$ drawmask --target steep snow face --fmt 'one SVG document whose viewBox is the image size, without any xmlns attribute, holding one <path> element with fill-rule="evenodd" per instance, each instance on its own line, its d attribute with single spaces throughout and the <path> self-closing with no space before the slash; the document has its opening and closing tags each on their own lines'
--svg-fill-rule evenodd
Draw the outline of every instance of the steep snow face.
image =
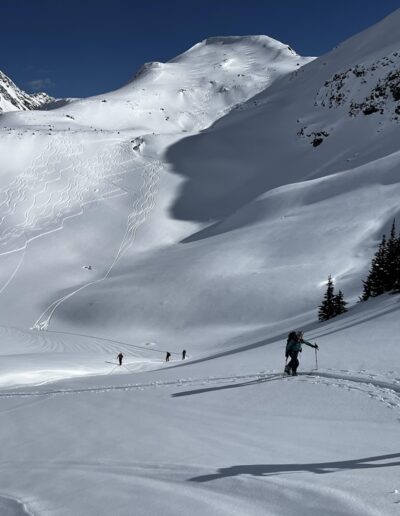
<svg viewBox="0 0 400 516">
<path fill-rule="evenodd" d="M 0 113 L 3 112 L 21 110 L 28 110 L 37 109 L 54 100 L 53 98 L 42 92 L 30 95 L 20 89 L 4 74 L 0 70 Z"/>
</svg>

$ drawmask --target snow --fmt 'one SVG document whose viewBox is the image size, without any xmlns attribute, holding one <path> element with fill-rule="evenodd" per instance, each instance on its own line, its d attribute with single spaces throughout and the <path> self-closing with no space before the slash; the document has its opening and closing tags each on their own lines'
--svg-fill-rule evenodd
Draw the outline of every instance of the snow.
<svg viewBox="0 0 400 516">
<path fill-rule="evenodd" d="M 0 71 L 0 113 L 8 111 L 23 110 L 36 109 L 41 108 L 45 105 L 54 101 L 54 99 L 43 92 L 30 95 L 20 89 L 12 82 L 10 78 Z"/>
<path fill-rule="evenodd" d="M 167 63 L 147 63 L 119 90 L 87 99 L 68 99 L 47 110 L 3 113 L 0 118 L 0 439 L 3 444 L 0 472 L 0 514 L 21 515 L 209 515 L 389 516 L 397 514 L 400 498 L 398 437 L 400 416 L 399 295 L 386 295 L 365 303 L 356 303 L 375 246 L 398 213 L 400 191 L 397 102 L 391 91 L 391 79 L 383 84 L 376 113 L 350 112 L 354 103 L 361 104 L 398 66 L 399 10 L 389 17 L 318 59 L 301 58 L 290 47 L 265 36 L 208 38 Z M 299 377 L 283 377 L 285 340 L 289 330 L 302 328 L 307 340 L 320 344 L 317 371 L 314 350 L 304 347 Z M 329 273 L 350 302 L 350 312 L 324 324 L 316 322 L 316 311 Z M 125 355 L 122 366 L 117 365 L 117 353 Z M 187 360 L 181 361 L 182 349 L 188 350 Z M 170 363 L 165 362 L 166 351 L 173 353 Z"/>
<path fill-rule="evenodd" d="M 49 385 L 3 390 L 0 397 L 2 423 L 0 430 L 2 441 L 8 443 L 3 452 L 2 490 L 24 502 L 34 514 L 169 514 L 205 514 L 292 514 L 365 515 L 396 514 L 399 458 L 397 445 L 400 403 L 400 377 L 397 364 L 389 361 L 397 351 L 392 337 L 398 324 L 399 297 L 388 297 L 326 325 L 316 325 L 305 334 L 320 345 L 320 371 L 314 373 L 314 351 L 303 350 L 302 375 L 296 378 L 282 378 L 284 342 L 282 338 L 262 343 L 253 342 L 245 352 L 237 349 L 218 358 L 207 356 L 196 362 L 195 357 L 182 364 L 178 359 L 153 371 L 134 374 L 104 375 L 59 382 Z M 380 343 L 374 339 L 373 331 L 379 332 Z M 376 345 L 382 362 L 377 363 Z"/>
</svg>

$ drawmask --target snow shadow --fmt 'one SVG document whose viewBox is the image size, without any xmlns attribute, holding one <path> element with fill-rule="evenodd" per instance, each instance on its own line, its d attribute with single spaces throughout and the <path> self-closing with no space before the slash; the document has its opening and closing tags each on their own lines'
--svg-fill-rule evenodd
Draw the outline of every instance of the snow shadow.
<svg viewBox="0 0 400 516">
<path fill-rule="evenodd" d="M 319 338 L 327 336 L 347 329 L 353 327 L 366 323 L 392 313 L 400 310 L 400 303 L 399 305 L 389 309 L 382 311 L 378 313 L 363 317 L 356 321 L 350 319 L 354 314 L 350 311 L 346 314 L 344 314 L 343 320 L 345 320 L 347 314 L 347 318 L 351 320 L 346 324 L 332 330 L 321 333 L 315 338 Z"/>
<path fill-rule="evenodd" d="M 321 338 L 334 334 L 339 333 L 344 330 L 366 323 L 400 310 L 400 297 L 396 302 L 396 306 L 382 310 L 377 313 L 363 313 L 363 306 L 358 306 L 350 309 L 347 313 L 342 315 L 337 319 L 324 322 L 315 321 L 301 326 L 302 331 L 306 334 L 307 340 L 316 341 Z M 287 334 L 292 328 L 288 328 L 284 333 L 279 333 L 267 338 L 231 349 L 230 349 L 199 358 L 190 360 L 190 362 L 177 364 L 171 367 L 178 367 L 195 364 L 229 356 L 235 354 L 252 350 L 282 341 L 282 348 L 286 345 Z M 359 318 L 355 319 L 356 315 Z M 356 312 L 354 308 L 357 308 Z"/>
<path fill-rule="evenodd" d="M 284 473 L 303 472 L 308 472 L 318 474 L 325 474 L 338 472 L 343 470 L 374 469 L 390 467 L 400 467 L 400 460 L 395 460 L 400 458 L 400 453 L 390 454 L 343 461 L 297 464 L 267 464 L 239 465 L 218 469 L 216 473 L 194 477 L 189 479 L 189 481 L 198 483 L 214 481 L 222 478 L 233 477 L 240 475 L 265 476 L 276 475 Z"/>
<path fill-rule="evenodd" d="M 186 179 L 179 196 L 171 209 L 173 216 L 180 220 L 189 220 L 199 222 L 206 222 L 220 220 L 230 215 L 259 195 L 269 183 L 265 179 L 265 166 L 260 165 L 256 170 L 238 166 L 241 149 L 230 148 L 230 152 L 226 154 L 225 146 L 219 145 L 213 131 L 209 129 L 198 134 L 183 139 L 169 147 L 166 156 L 167 160 L 172 164 L 175 172 Z M 260 181 L 266 184 L 260 185 Z"/>
<path fill-rule="evenodd" d="M 171 394 L 171 397 L 178 397 L 187 396 L 205 393 L 214 391 L 218 391 L 227 389 L 231 389 L 249 386 L 268 382 L 277 380 L 282 379 L 283 373 L 281 374 L 277 374 L 263 378 L 260 378 L 244 382 L 232 384 L 204 388 L 187 391 L 175 393 Z"/>
</svg>

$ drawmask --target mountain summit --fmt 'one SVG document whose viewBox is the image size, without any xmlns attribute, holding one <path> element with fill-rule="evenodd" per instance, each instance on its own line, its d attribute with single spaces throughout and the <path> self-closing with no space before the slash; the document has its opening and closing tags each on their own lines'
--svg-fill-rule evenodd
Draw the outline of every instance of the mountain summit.
<svg viewBox="0 0 400 516">
<path fill-rule="evenodd" d="M 27 110 L 38 109 L 42 107 L 46 104 L 53 101 L 54 99 L 45 93 L 41 92 L 30 95 L 19 88 L 15 84 L 10 78 L 0 71 L 0 113 L 2 112 L 20 110 Z"/>
</svg>

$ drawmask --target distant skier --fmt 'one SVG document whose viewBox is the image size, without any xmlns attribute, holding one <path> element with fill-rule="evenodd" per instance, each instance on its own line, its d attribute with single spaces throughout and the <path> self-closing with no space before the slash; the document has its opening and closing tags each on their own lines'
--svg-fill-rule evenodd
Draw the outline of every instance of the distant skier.
<svg viewBox="0 0 400 516">
<path fill-rule="evenodd" d="M 118 363 L 119 361 L 119 366 L 121 366 L 122 365 L 123 355 L 121 352 L 117 355 Z"/>
<path fill-rule="evenodd" d="M 169 362 L 171 355 L 170 351 L 169 353 L 168 351 L 166 354 L 166 362 Z"/>
<path fill-rule="evenodd" d="M 285 367 L 285 373 L 295 376 L 297 375 L 297 369 L 299 365 L 298 355 L 302 350 L 302 344 L 304 344 L 315 349 L 319 349 L 317 344 L 313 344 L 308 342 L 303 339 L 303 332 L 296 332 L 289 332 L 286 348 L 285 354 L 286 360 L 290 357 L 291 360 L 289 362 Z"/>
<path fill-rule="evenodd" d="M 183 350 L 182 353 L 182 360 L 185 360 L 186 356 L 186 350 Z"/>
</svg>

